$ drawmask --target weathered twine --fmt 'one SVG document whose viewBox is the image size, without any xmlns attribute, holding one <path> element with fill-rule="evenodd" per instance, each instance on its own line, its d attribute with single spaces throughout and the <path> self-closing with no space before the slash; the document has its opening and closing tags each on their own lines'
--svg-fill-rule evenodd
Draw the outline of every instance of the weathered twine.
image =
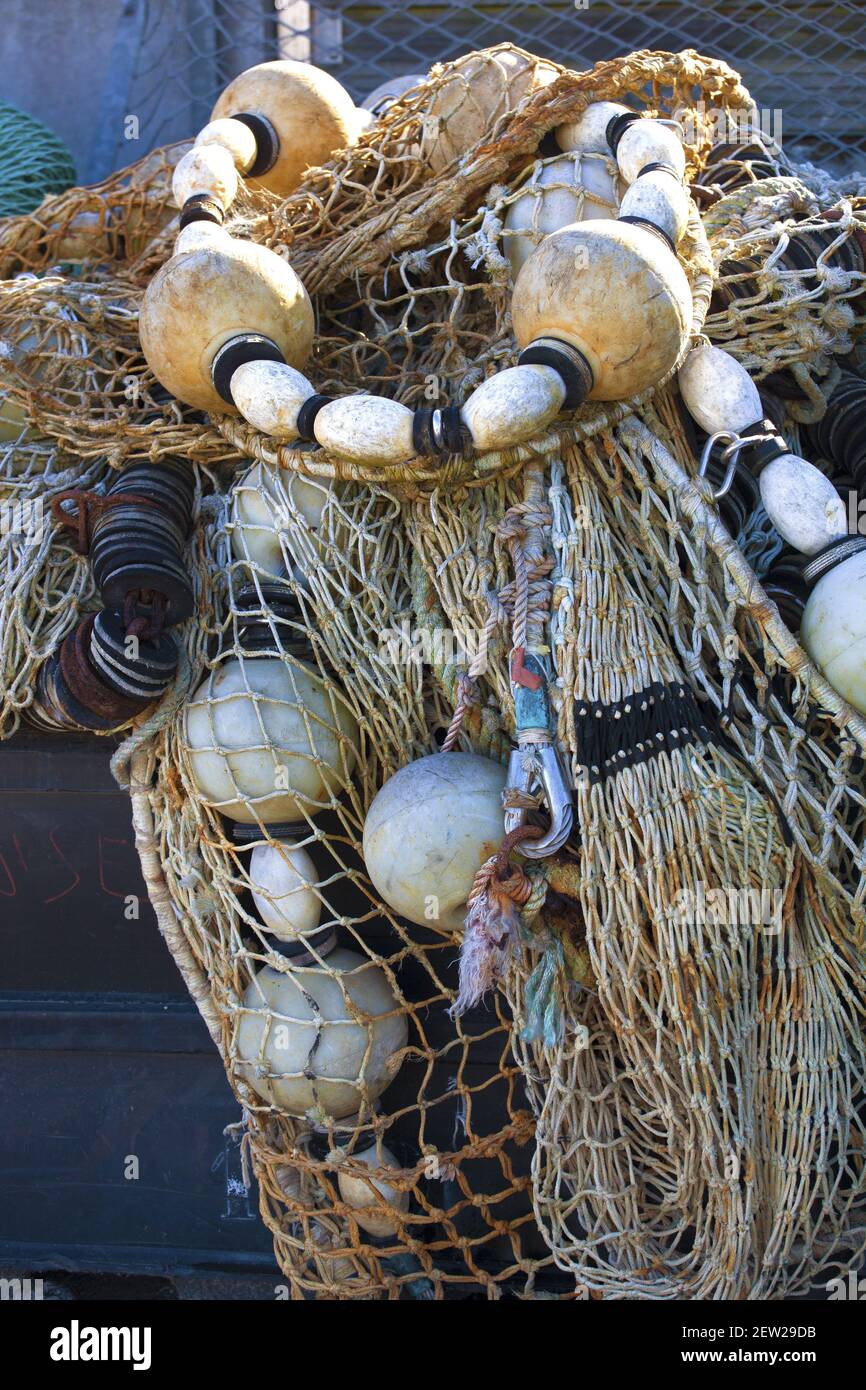
<svg viewBox="0 0 866 1390">
<path fill-rule="evenodd" d="M 444 1297 L 469 1287 L 532 1299 L 539 1287 L 616 1298 L 795 1297 L 861 1260 L 866 1239 L 863 1182 L 865 797 L 861 788 L 866 729 L 811 666 L 724 526 L 695 465 L 673 381 L 635 402 L 588 406 L 539 438 L 508 452 L 364 471 L 322 451 L 280 448 L 234 418 L 201 419 L 164 397 L 140 358 L 136 313 L 144 286 L 169 253 L 178 222 L 168 192 L 176 146 L 93 188 L 72 190 L 1 226 L 2 497 L 43 509 L 39 534 L 0 534 L 0 730 L 9 736 L 26 716 L 39 667 L 97 598 L 88 566 L 51 513 L 51 500 L 70 488 L 100 491 L 130 459 L 182 455 L 197 472 L 196 526 L 186 554 L 197 601 L 174 686 L 115 754 L 113 768 L 131 794 L 136 841 L 159 928 L 221 1054 L 244 1116 L 243 1147 L 292 1297 Z M 690 53 L 636 55 L 558 80 L 493 127 L 459 167 L 433 176 L 417 159 L 425 104 L 448 65 L 285 201 L 249 194 L 232 208 L 232 229 L 287 251 L 315 300 L 319 329 L 314 383 L 329 394 L 370 388 L 411 404 L 458 402 L 488 373 L 515 360 L 509 313 L 510 269 L 498 243 L 504 215 L 535 170 L 538 139 L 595 99 L 628 97 L 637 108 L 690 115 L 689 177 L 703 170 L 710 142 L 702 111 L 750 111 L 751 99 L 731 69 Z M 243 989 L 263 962 L 286 969 L 248 905 L 249 858 L 197 796 L 179 734 L 183 705 L 207 668 L 239 650 L 237 591 L 260 575 L 232 533 L 227 490 L 251 458 L 272 467 L 280 538 L 301 616 L 270 624 L 290 669 L 300 648 L 358 720 L 355 772 L 336 780 L 328 815 L 308 816 L 295 838 L 316 854 L 321 922 L 385 972 L 411 1027 L 398 1081 L 341 1132 L 319 1113 L 295 1120 L 262 1102 L 237 1068 Z M 554 858 L 526 871 L 506 851 L 494 868 L 521 903 L 504 979 L 483 1008 L 455 1018 L 457 940 L 397 920 L 370 887 L 359 855 L 365 811 L 384 779 L 443 740 L 505 762 L 514 730 L 508 668 L 515 563 L 507 518 L 523 505 L 526 464 L 539 475 L 553 565 L 543 635 L 552 655 L 557 733 L 575 790 L 575 834 Z M 823 266 L 817 277 L 780 259 L 793 229 L 835 229 L 838 246 L 864 234 L 863 202 L 776 156 L 774 176 L 725 196 L 705 190 L 706 235 L 694 211 L 682 249 L 695 303 L 694 330 L 735 354 L 758 379 L 785 373 L 792 386 L 784 429 L 796 448 L 798 422 L 819 413 L 863 327 L 864 275 Z M 412 1198 L 383 1244 L 364 1233 L 338 1187 L 340 1171 L 376 1181 L 356 1155 L 381 1138 L 399 1158 L 381 1179 Z M 292 493 L 297 474 L 321 491 L 323 516 L 314 532 Z M 484 660 L 467 638 L 484 633 Z"/>
</svg>

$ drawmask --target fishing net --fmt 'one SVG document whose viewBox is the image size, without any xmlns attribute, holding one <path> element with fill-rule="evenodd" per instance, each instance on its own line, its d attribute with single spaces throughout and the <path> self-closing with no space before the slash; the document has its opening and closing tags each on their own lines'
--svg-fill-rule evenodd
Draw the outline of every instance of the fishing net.
<svg viewBox="0 0 866 1390">
<path fill-rule="evenodd" d="M 196 614 L 180 631 L 181 667 L 166 697 L 131 728 L 112 765 L 131 795 L 136 839 L 159 927 L 220 1051 L 243 1112 L 242 1145 L 291 1297 L 790 1298 L 856 1263 L 864 1251 L 863 931 L 866 728 L 811 665 L 758 582 L 774 545 L 764 518 L 736 539 L 722 523 L 673 379 L 634 402 L 586 405 L 540 437 L 508 450 L 374 469 L 310 447 L 281 447 L 233 416 L 204 417 L 167 398 L 141 360 L 136 323 L 141 295 L 177 233 L 169 186 L 177 147 L 2 225 L 3 499 L 43 508 L 38 541 L 19 530 L 3 534 L 2 729 L 7 736 L 27 717 L 40 667 L 98 597 L 55 500 L 72 486 L 100 494 L 130 461 L 182 456 L 196 472 L 195 526 L 187 550 Z M 718 113 L 751 120 L 753 101 L 727 65 L 686 54 L 640 54 L 556 79 L 515 106 L 492 113 L 459 169 L 431 170 L 429 103 L 442 88 L 472 101 L 461 64 L 438 67 L 342 155 L 285 200 L 247 192 L 232 210 L 230 229 L 288 253 L 317 310 L 316 390 L 334 395 L 364 389 L 414 405 L 458 403 L 492 371 L 513 362 L 508 208 L 542 188 L 547 134 L 600 98 L 681 120 L 695 204 L 680 253 L 694 293 L 694 330 L 735 354 L 760 382 L 795 448 L 800 426 L 819 417 L 864 324 L 864 190 L 791 165 L 776 148 L 710 156 Z M 366 811 L 385 779 L 442 745 L 506 762 L 516 730 L 508 664 L 516 634 L 550 651 L 559 742 L 574 786 L 574 833 L 553 858 L 512 865 L 517 941 L 485 1001 L 461 1012 L 460 931 L 399 919 L 372 889 L 360 850 Z M 274 952 L 252 900 L 251 853 L 277 843 L 271 797 L 250 794 L 243 757 L 263 748 L 281 772 L 271 721 L 302 705 L 308 754 L 296 755 L 291 840 L 310 854 L 319 927 L 341 944 L 299 964 Z M 197 792 L 202 751 L 222 745 L 241 705 L 254 715 L 211 807 Z M 336 1030 L 353 1027 L 367 1038 L 359 1075 L 324 1074 L 321 1059 Z M 297 1011 L 285 1018 L 254 983 L 266 968 L 297 981 Z M 283 1063 L 270 1044 L 285 1021 L 307 1029 L 302 1057 Z M 263 541 L 277 548 L 288 576 L 277 604 L 259 558 Z M 281 1085 L 303 1088 L 305 1119 L 292 1118 L 278 1102 Z M 334 1086 L 351 1090 L 351 1114 L 332 1120 Z M 252 674 L 270 660 L 276 675 L 266 700 Z M 391 1003 L 374 1009 L 364 992 L 373 978 Z M 382 1084 L 379 1030 L 391 1039 Z M 235 836 L 219 807 L 246 823 Z"/>
<path fill-rule="evenodd" d="M 72 156 L 61 140 L 40 121 L 8 102 L 0 101 L 0 216 L 9 217 L 31 212 L 47 195 L 60 193 L 74 184 L 76 175 Z"/>
</svg>

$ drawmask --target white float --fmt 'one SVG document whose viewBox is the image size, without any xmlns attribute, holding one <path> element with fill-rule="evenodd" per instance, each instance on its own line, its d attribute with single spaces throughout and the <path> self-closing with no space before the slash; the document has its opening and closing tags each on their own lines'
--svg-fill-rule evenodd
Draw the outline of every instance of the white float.
<svg viewBox="0 0 866 1390">
<path fill-rule="evenodd" d="M 695 347 L 686 358 L 678 373 L 678 384 L 684 404 L 695 421 L 710 435 L 724 430 L 739 434 L 763 420 L 764 412 L 757 387 L 744 367 L 730 354 L 719 348 L 703 343 Z"/>
<path fill-rule="evenodd" d="M 803 554 L 813 555 L 847 534 L 847 511 L 844 503 L 830 480 L 809 462 L 789 452 L 774 459 L 760 473 L 759 484 L 763 505 L 771 522 L 785 541 Z"/>
<path fill-rule="evenodd" d="M 319 879 L 314 863 L 305 849 L 289 841 L 279 841 L 258 845 L 252 851 L 248 872 L 255 907 L 264 925 L 280 940 L 292 941 L 317 929 L 321 915 L 321 902 L 314 889 Z"/>
<path fill-rule="evenodd" d="M 620 171 L 626 182 L 631 184 L 639 177 L 643 168 L 652 163 L 663 163 L 671 166 L 681 180 L 685 175 L 685 154 L 680 138 L 673 129 L 652 118 L 640 118 L 627 126 L 618 143 L 616 156 Z"/>
<path fill-rule="evenodd" d="M 620 216 L 624 218 L 636 217 L 647 221 L 665 233 L 674 245 L 678 243 L 687 228 L 689 211 L 689 198 L 683 184 L 669 173 L 662 170 L 656 170 L 641 175 L 624 193 L 620 208 Z"/>
<path fill-rule="evenodd" d="M 832 569 L 818 580 L 807 601 L 800 629 L 800 642 L 835 690 L 858 712 L 866 715 L 866 552 L 861 551 Z"/>
<path fill-rule="evenodd" d="M 409 1028 L 384 970 L 359 954 L 339 947 L 327 956 L 327 969 L 320 966 L 293 967 L 290 973 L 265 966 L 254 976 L 243 995 L 243 1009 L 236 1034 L 239 1060 L 236 1070 L 262 1099 L 291 1115 L 342 1118 L 373 1102 L 393 1080 L 402 1060 L 398 1055 L 406 1044 Z"/>
<path fill-rule="evenodd" d="M 480 451 L 507 447 L 533 437 L 546 428 L 558 414 L 566 395 L 564 381 L 553 368 L 540 365 L 529 365 L 503 369 L 489 377 L 471 393 L 461 410 L 461 418 L 469 430 L 474 447 Z"/>
<path fill-rule="evenodd" d="M 304 663 L 272 657 L 231 658 L 210 672 L 184 709 L 182 739 L 198 794 L 204 802 L 236 822 L 247 824 L 297 821 L 316 814 L 317 802 L 327 802 L 355 768 L 356 721 L 337 695 L 332 700 L 318 674 Z"/>
<path fill-rule="evenodd" d="M 395 465 L 406 462 L 416 454 L 413 438 L 413 411 L 396 401 L 374 395 L 358 394 L 336 399 L 323 406 L 316 415 L 313 427 L 316 440 L 321 446 L 345 458 L 361 464 Z"/>
<path fill-rule="evenodd" d="M 231 155 L 235 166 L 239 173 L 245 174 L 254 163 L 257 156 L 257 148 L 255 136 L 251 128 L 242 122 L 231 118 L 221 118 L 207 124 L 199 133 L 195 141 L 195 146 L 217 145 L 227 150 Z"/>
<path fill-rule="evenodd" d="M 217 143 L 194 147 L 184 155 L 175 168 L 172 181 L 172 192 L 175 205 L 182 209 L 189 198 L 204 195 L 213 198 L 224 211 L 230 206 L 237 192 L 238 176 L 234 160 L 230 151 Z"/>
<path fill-rule="evenodd" d="M 231 376 L 230 389 L 236 407 L 245 419 L 257 429 L 282 442 L 290 442 L 298 439 L 298 415 L 305 401 L 315 394 L 314 388 L 304 375 L 287 364 L 262 360 L 256 360 L 241 364 Z"/>
<path fill-rule="evenodd" d="M 290 555 L 288 568 L 286 560 L 293 516 L 289 503 L 299 512 L 312 532 L 318 532 L 330 490 L 329 485 L 310 482 L 291 470 L 278 470 L 263 462 L 253 465 L 236 483 L 232 491 L 230 526 L 232 550 L 237 559 L 253 563 L 269 577 L 281 578 L 290 572 L 295 581 L 306 584 L 307 576 L 304 563 Z"/>
<path fill-rule="evenodd" d="M 384 901 L 397 913 L 412 922 L 451 932 L 462 928 L 466 901 L 479 866 L 500 848 L 504 833 L 502 799 L 507 769 L 491 760 L 459 751 L 429 755 L 407 765 L 386 782 L 370 805 L 364 828 L 363 853 L 369 878 Z"/>
<path fill-rule="evenodd" d="M 631 109 L 623 104 L 609 101 L 590 103 L 574 121 L 563 124 L 556 129 L 555 134 L 557 142 L 563 151 L 584 150 L 610 154 L 607 138 L 607 129 L 610 122 L 616 116 L 627 114 Z"/>
<path fill-rule="evenodd" d="M 521 189 L 521 195 L 508 205 L 503 222 L 504 232 L 502 244 L 515 276 L 534 249 L 546 236 L 573 222 L 605 217 L 615 217 L 623 188 L 609 166 L 611 162 L 596 155 L 583 158 L 563 158 L 539 165 Z"/>
</svg>

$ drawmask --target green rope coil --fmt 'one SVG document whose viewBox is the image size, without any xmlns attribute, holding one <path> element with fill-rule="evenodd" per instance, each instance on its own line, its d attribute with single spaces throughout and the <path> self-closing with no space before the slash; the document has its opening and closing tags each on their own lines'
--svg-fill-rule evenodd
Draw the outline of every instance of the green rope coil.
<svg viewBox="0 0 866 1390">
<path fill-rule="evenodd" d="M 76 183 L 76 173 L 72 156 L 61 140 L 40 121 L 6 102 L 0 101 L 0 216 L 19 216 L 33 211 L 47 195 L 61 193 Z"/>
</svg>

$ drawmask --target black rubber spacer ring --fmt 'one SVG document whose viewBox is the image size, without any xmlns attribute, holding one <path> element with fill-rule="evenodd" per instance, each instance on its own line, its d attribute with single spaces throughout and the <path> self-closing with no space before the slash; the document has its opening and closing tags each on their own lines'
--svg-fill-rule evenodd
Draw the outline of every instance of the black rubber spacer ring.
<svg viewBox="0 0 866 1390">
<path fill-rule="evenodd" d="M 552 367 L 560 376 L 566 388 L 566 393 L 562 409 L 575 410 L 585 401 L 593 386 L 593 377 L 590 365 L 578 350 L 566 345 L 560 350 L 552 338 L 546 339 L 529 344 L 518 356 L 518 365 L 544 365 Z"/>
<path fill-rule="evenodd" d="M 466 446 L 466 429 L 462 419 L 460 408 L 456 406 L 449 406 L 441 410 L 441 432 L 444 445 L 444 452 L 455 454 L 462 454 Z"/>
<path fill-rule="evenodd" d="M 803 570 L 804 581 L 810 589 L 825 575 L 842 563 L 866 549 L 866 537 L 848 535 L 832 541 L 821 550 L 810 556 L 804 557 Z"/>
<path fill-rule="evenodd" d="M 440 456 L 452 454 L 462 454 L 466 447 L 466 431 L 462 418 L 460 409 L 457 405 L 439 408 L 440 423 L 438 440 L 434 430 L 433 421 L 435 410 L 431 408 L 417 408 L 413 416 L 413 446 L 419 454 L 426 456 Z"/>
<path fill-rule="evenodd" d="M 335 398 L 322 394 L 315 394 L 306 399 L 298 412 L 297 425 L 298 436 L 302 440 L 308 442 L 315 442 L 314 425 L 317 416 L 322 407 Z"/>
<path fill-rule="evenodd" d="M 211 375 L 216 392 L 230 405 L 234 405 L 230 387 L 231 379 L 236 369 L 246 363 L 256 361 L 271 361 L 285 364 L 285 358 L 279 347 L 270 339 L 263 335 L 251 332 L 237 335 L 225 343 L 216 353 L 211 364 Z"/>
<path fill-rule="evenodd" d="M 253 133 L 256 143 L 256 158 L 244 177 L 249 178 L 257 178 L 268 172 L 275 164 L 279 153 L 280 145 L 279 138 L 271 122 L 261 115 L 249 112 L 232 113 L 232 118 L 246 125 Z"/>
<path fill-rule="evenodd" d="M 791 451 L 785 440 L 778 432 L 774 424 L 764 417 L 740 432 L 744 438 L 758 434 L 765 436 L 759 442 L 746 446 L 741 452 L 739 460 L 747 465 L 753 477 L 757 478 L 768 464 Z"/>
<path fill-rule="evenodd" d="M 675 178 L 678 183 L 682 181 L 680 175 L 674 166 L 663 161 L 656 161 L 649 163 L 641 168 L 638 174 L 638 178 L 647 173 L 658 171 L 668 173 Z"/>
<path fill-rule="evenodd" d="M 181 212 L 179 225 L 181 229 L 197 221 L 205 221 L 219 226 L 223 226 L 225 214 L 221 205 L 208 194 L 198 194 L 187 199 Z"/>
<path fill-rule="evenodd" d="M 634 225 L 643 227 L 662 238 L 672 252 L 676 255 L 676 248 L 675 244 L 669 235 L 661 228 L 654 223 L 649 219 L 637 216 L 625 215 L 627 216 L 621 216 L 616 220 Z"/>
<path fill-rule="evenodd" d="M 605 135 L 608 146 L 615 158 L 620 140 L 628 127 L 642 118 L 639 113 L 625 112 L 611 118 L 606 127 Z"/>
<path fill-rule="evenodd" d="M 412 427 L 413 447 L 418 455 L 429 456 L 435 452 L 432 431 L 432 424 L 433 408 L 421 407 L 414 410 Z"/>
</svg>

